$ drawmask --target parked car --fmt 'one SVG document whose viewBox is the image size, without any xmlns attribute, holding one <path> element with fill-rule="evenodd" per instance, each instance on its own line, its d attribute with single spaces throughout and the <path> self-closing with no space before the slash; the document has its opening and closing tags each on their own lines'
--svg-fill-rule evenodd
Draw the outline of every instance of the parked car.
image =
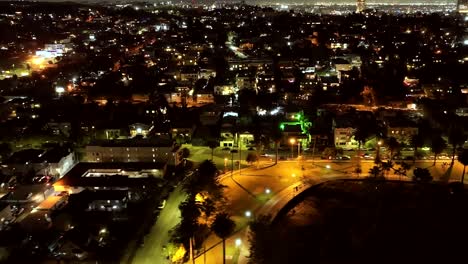
<svg viewBox="0 0 468 264">
<path fill-rule="evenodd" d="M 341 160 L 351 160 L 351 157 L 346 155 L 341 155 L 343 156 L 336 157 L 339 158 Z"/>
</svg>

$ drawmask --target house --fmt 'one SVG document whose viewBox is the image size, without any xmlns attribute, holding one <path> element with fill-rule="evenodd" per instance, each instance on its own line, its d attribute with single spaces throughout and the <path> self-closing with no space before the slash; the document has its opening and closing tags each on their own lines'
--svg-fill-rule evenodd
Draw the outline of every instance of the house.
<svg viewBox="0 0 468 264">
<path fill-rule="evenodd" d="M 335 147 L 339 148 L 348 149 L 357 149 L 359 144 L 354 138 L 355 129 L 353 124 L 353 120 L 352 116 L 346 114 L 346 115 L 337 116 L 333 119 L 332 124 L 333 133 L 334 137 L 334 143 Z"/>
<path fill-rule="evenodd" d="M 335 75 L 324 75 L 326 76 L 321 76 L 319 77 L 322 84 L 322 87 L 324 91 L 326 91 L 331 88 L 334 88 L 339 87 L 340 83 L 338 77 Z"/>
<path fill-rule="evenodd" d="M 123 137 L 125 133 L 122 132 L 122 129 L 121 129 L 117 127 L 108 127 L 103 129 L 106 139 L 111 140 L 118 139 Z"/>
<path fill-rule="evenodd" d="M 254 73 L 247 71 L 242 71 L 238 73 L 236 77 L 236 85 L 239 90 L 245 89 L 249 89 L 256 90 L 258 81 L 257 78 Z"/>
<path fill-rule="evenodd" d="M 200 108 L 200 122 L 202 126 L 212 126 L 217 124 L 221 118 L 222 116 L 223 110 L 221 107 L 214 105 L 207 105 Z"/>
<path fill-rule="evenodd" d="M 145 138 L 147 137 L 149 133 L 153 128 L 153 126 L 151 125 L 140 123 L 134 123 L 129 126 L 130 136 L 132 138 L 136 137 L 137 136 L 141 136 Z"/>
<path fill-rule="evenodd" d="M 70 135 L 71 129 L 71 123 L 69 122 L 61 122 L 51 121 L 46 124 L 45 129 L 54 135 L 63 135 L 67 137 L 71 136 Z"/>
<path fill-rule="evenodd" d="M 120 190 L 93 191 L 87 190 L 80 193 L 82 199 L 88 202 L 88 206 L 86 210 L 89 211 L 101 211 L 116 212 L 124 210 L 127 208 L 128 198 L 128 192 Z"/>
<path fill-rule="evenodd" d="M 387 137 L 392 137 L 396 138 L 398 142 L 403 143 L 401 144 L 411 145 L 411 136 L 418 134 L 418 128 L 416 123 L 410 120 L 400 117 L 396 117 L 394 118 L 389 118 L 384 122 L 387 126 Z"/>
<path fill-rule="evenodd" d="M 178 144 L 182 144 L 189 143 L 191 140 L 196 126 L 193 122 L 189 122 L 181 120 L 180 121 L 176 120 L 172 122 L 171 123 L 171 136 Z"/>
<path fill-rule="evenodd" d="M 205 79 L 209 80 L 208 79 L 216 77 L 216 71 L 213 69 L 201 69 L 199 73 L 199 79 Z"/>
<path fill-rule="evenodd" d="M 293 144 L 297 144 L 301 146 L 302 147 L 308 146 L 309 144 L 309 137 L 308 135 L 303 133 L 302 127 L 300 123 L 295 123 L 283 122 L 285 123 L 281 123 L 281 128 L 283 135 L 282 142 L 281 140 L 281 145 L 286 146 Z"/>
<path fill-rule="evenodd" d="M 182 81 L 195 82 L 199 77 L 199 71 L 200 71 L 198 67 L 190 65 L 191 66 L 183 66 L 180 71 L 180 81 Z"/>
<path fill-rule="evenodd" d="M 233 84 L 225 84 L 221 85 L 215 85 L 214 88 L 214 94 L 219 95 L 231 95 L 236 93 L 237 91 L 237 90 Z"/>
<path fill-rule="evenodd" d="M 36 175 L 44 175 L 61 178 L 65 172 L 71 168 L 75 164 L 77 160 L 74 153 L 62 148 L 54 148 L 49 150 L 33 149 L 27 149 L 16 152 L 6 160 L 4 170 L 7 173 L 15 175 L 25 175 L 29 173 L 33 173 L 32 177 Z"/>
<path fill-rule="evenodd" d="M 339 148 L 348 149 L 354 149 L 358 148 L 358 143 L 359 142 L 354 139 L 354 133 L 355 129 L 352 127 L 336 127 L 334 130 L 334 141 L 335 147 Z"/>
<path fill-rule="evenodd" d="M 204 90 L 199 90 L 194 93 L 193 96 L 193 106 L 198 106 L 203 105 L 210 104 L 214 103 L 214 96 L 212 91 L 206 90 L 202 89 Z"/>
</svg>

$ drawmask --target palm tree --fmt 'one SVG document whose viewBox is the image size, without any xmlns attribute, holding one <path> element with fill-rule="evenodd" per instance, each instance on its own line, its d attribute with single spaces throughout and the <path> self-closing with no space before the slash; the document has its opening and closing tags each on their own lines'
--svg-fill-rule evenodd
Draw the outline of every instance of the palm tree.
<svg viewBox="0 0 468 264">
<path fill-rule="evenodd" d="M 392 164 L 394 163 L 390 160 L 386 162 L 382 162 L 381 165 L 381 169 L 384 174 L 384 176 L 386 176 L 388 172 L 392 169 L 394 164 Z"/>
<path fill-rule="evenodd" d="M 192 197 L 188 197 L 186 200 L 179 205 L 179 209 L 181 213 L 181 221 L 176 230 L 176 235 L 184 244 L 188 239 L 190 250 L 190 256 L 194 264 L 195 262 L 193 244 L 195 234 L 199 231 L 200 226 L 197 219 L 201 216 L 201 209 L 200 204 L 197 203 Z"/>
<path fill-rule="evenodd" d="M 358 125 L 358 126 L 354 132 L 354 138 L 358 143 L 358 156 L 360 156 L 361 151 L 361 147 L 367 140 L 370 136 L 370 135 L 369 131 L 365 124 L 362 122 L 360 122 L 364 124 L 360 125 Z"/>
<path fill-rule="evenodd" d="M 226 213 L 221 213 L 217 215 L 216 215 L 215 219 L 211 227 L 211 229 L 218 237 L 222 239 L 223 247 L 223 264 L 225 264 L 226 255 L 225 248 L 225 240 L 233 233 L 235 228 L 235 224 L 233 220 L 231 220 L 229 215 Z"/>
<path fill-rule="evenodd" d="M 395 152 L 396 151 L 399 149 L 400 145 L 400 144 L 397 140 L 397 139 L 393 137 L 389 137 L 386 141 L 386 145 L 390 151 L 390 161 L 392 160 Z"/>
<path fill-rule="evenodd" d="M 281 140 L 283 135 L 282 134 L 281 130 L 279 129 L 279 125 L 277 126 L 275 126 L 273 130 L 271 135 L 271 139 L 274 141 L 275 145 L 275 154 L 276 152 L 275 159 L 275 164 L 279 163 L 278 162 L 279 152 L 279 144 Z"/>
<path fill-rule="evenodd" d="M 446 147 L 447 145 L 445 140 L 439 135 L 434 137 L 433 138 L 431 144 L 431 149 L 434 154 L 434 161 L 433 165 L 435 166 L 437 157 L 438 154 L 442 153 L 442 152 Z"/>
<path fill-rule="evenodd" d="M 457 146 L 463 145 L 466 139 L 463 129 L 455 119 L 449 129 L 448 137 L 448 141 L 452 146 L 452 159 L 451 163 L 453 164 L 455 159 L 455 155 Z"/>
<path fill-rule="evenodd" d="M 458 158 L 458 160 L 464 167 L 461 179 L 461 183 L 464 183 L 465 170 L 467 165 L 468 165 L 468 149 L 464 149 L 459 153 Z"/>
<path fill-rule="evenodd" d="M 218 182 L 217 174 L 218 170 L 215 164 L 210 160 L 206 160 L 201 162 L 197 169 L 191 176 L 184 184 L 184 188 L 189 195 L 193 197 L 197 194 L 201 192 L 207 192 L 215 196 L 222 197 L 222 190 L 223 186 Z"/>
<path fill-rule="evenodd" d="M 371 175 L 375 178 L 377 178 L 381 173 L 381 168 L 379 166 L 375 166 L 373 167 L 369 170 L 369 174 Z"/>
<path fill-rule="evenodd" d="M 190 150 L 188 148 L 184 147 L 185 148 L 180 149 L 179 155 L 181 159 L 187 159 L 190 155 Z"/>
<path fill-rule="evenodd" d="M 214 149 L 218 147 L 219 145 L 217 141 L 212 140 L 208 142 L 208 145 L 211 150 L 211 160 L 213 160 L 214 153 Z"/>
<path fill-rule="evenodd" d="M 415 162 L 417 154 L 418 147 L 419 148 L 421 148 L 424 144 L 424 139 L 421 133 L 417 133 L 417 134 L 412 135 L 410 139 L 410 143 L 414 150 L 413 162 Z"/>
<path fill-rule="evenodd" d="M 426 168 L 417 168 L 413 171 L 414 177 L 413 175 L 413 180 L 419 182 L 428 182 L 432 181 L 433 177 L 431 176 L 430 171 Z"/>
</svg>

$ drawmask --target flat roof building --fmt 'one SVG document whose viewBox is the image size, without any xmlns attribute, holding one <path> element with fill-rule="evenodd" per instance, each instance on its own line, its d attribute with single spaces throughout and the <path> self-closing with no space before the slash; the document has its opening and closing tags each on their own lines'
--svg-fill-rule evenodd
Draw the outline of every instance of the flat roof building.
<svg viewBox="0 0 468 264">
<path fill-rule="evenodd" d="M 79 163 L 74 167 L 62 178 L 53 185 L 56 192 L 67 191 L 70 193 L 77 193 L 87 189 L 92 190 L 134 190 L 143 189 L 150 185 L 162 180 L 166 172 L 166 163 L 145 163 L 141 162 L 119 163 L 116 162 L 112 163 Z"/>
</svg>

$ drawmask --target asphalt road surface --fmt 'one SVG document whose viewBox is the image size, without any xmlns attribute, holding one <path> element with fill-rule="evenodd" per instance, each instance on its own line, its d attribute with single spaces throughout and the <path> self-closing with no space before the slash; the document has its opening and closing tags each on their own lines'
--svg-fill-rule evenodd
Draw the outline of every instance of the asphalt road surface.
<svg viewBox="0 0 468 264">
<path fill-rule="evenodd" d="M 179 206 L 181 202 L 185 200 L 186 196 L 180 184 L 171 194 L 167 200 L 164 208 L 162 209 L 156 222 L 144 239 L 144 244 L 138 248 L 132 263 L 137 264 L 159 264 L 170 263 L 170 262 L 163 253 L 163 247 L 169 242 L 170 238 L 169 231 L 175 227 L 180 221 L 180 215 Z"/>
</svg>

